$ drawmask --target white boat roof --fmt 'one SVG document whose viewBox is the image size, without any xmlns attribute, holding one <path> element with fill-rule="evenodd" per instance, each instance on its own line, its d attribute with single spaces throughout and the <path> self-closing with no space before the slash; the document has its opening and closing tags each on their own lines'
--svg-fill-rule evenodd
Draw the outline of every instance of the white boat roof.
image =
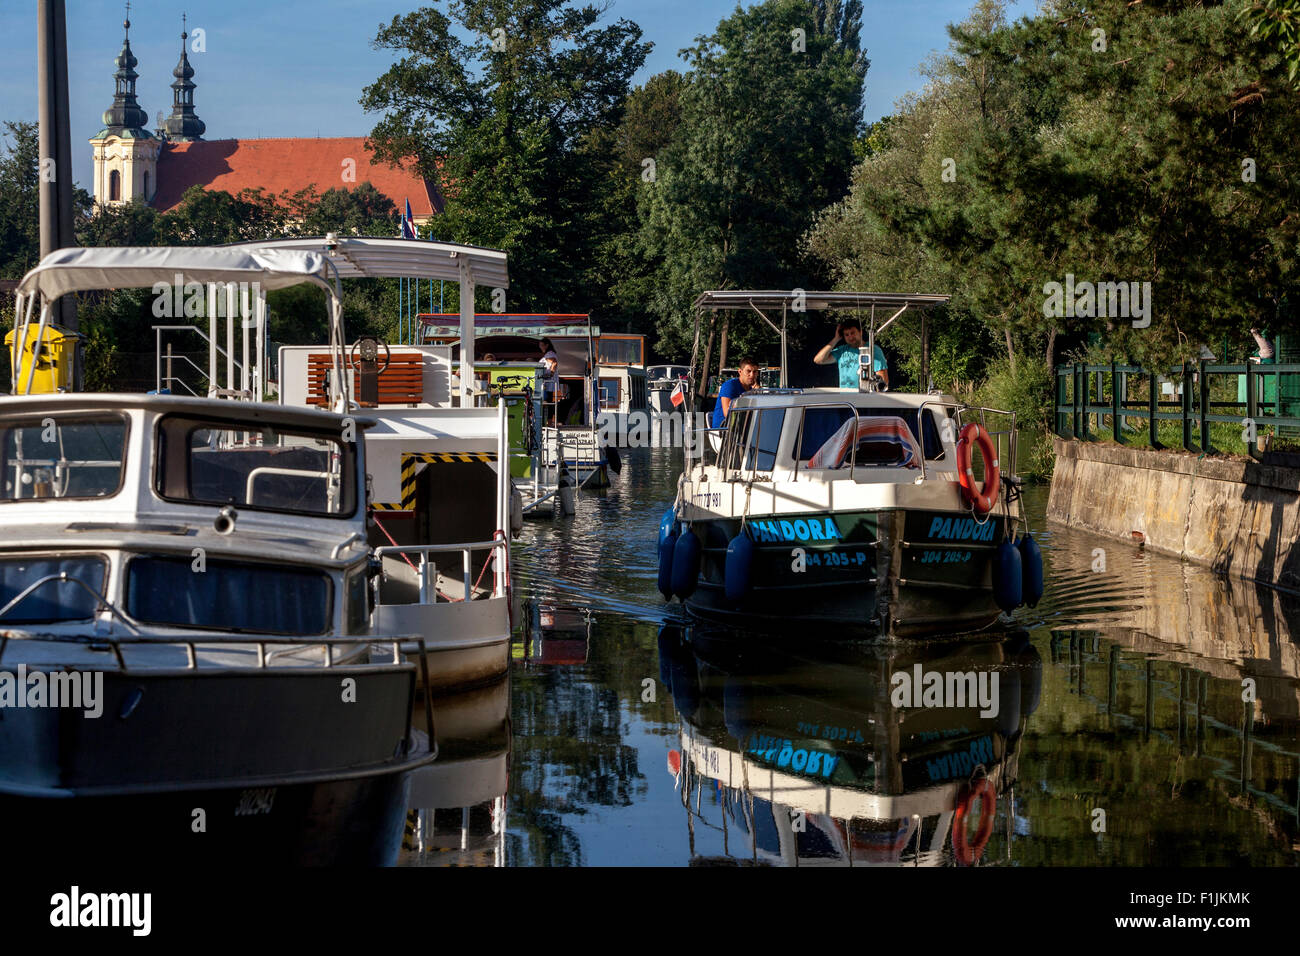
<svg viewBox="0 0 1300 956">
<path fill-rule="evenodd" d="M 792 290 L 717 290 L 702 292 L 695 301 L 694 308 L 698 310 L 707 309 L 717 311 L 748 310 L 752 308 L 775 308 L 800 306 L 805 311 L 820 311 L 830 309 L 859 309 L 876 305 L 888 308 L 928 308 L 947 303 L 951 296 L 940 294 L 849 292 Z"/>
<path fill-rule="evenodd" d="M 3 396 L 3 407 L 7 415 L 35 414 L 44 411 L 66 413 L 103 410 L 118 411 L 139 408 L 159 414 L 187 413 L 197 416 L 227 420 L 262 422 L 280 426 L 338 430 L 345 417 L 350 417 L 358 429 L 374 428 L 376 420 L 370 416 L 353 414 L 349 416 L 319 409 L 260 402 L 235 401 L 184 396 L 131 393 L 108 393 L 68 392 L 62 393 Z"/>
<path fill-rule="evenodd" d="M 267 291 L 309 282 L 320 286 L 332 293 L 331 270 L 325 256 L 318 251 L 195 246 L 191 247 L 70 247 L 51 252 L 19 282 L 16 292 L 24 297 L 39 292 L 50 302 L 69 292 L 103 289 L 151 287 L 159 283 L 175 284 L 179 274 L 182 283 L 258 283 Z"/>
<path fill-rule="evenodd" d="M 339 236 L 265 240 L 235 244 L 222 248 L 259 252 L 276 251 L 311 252 L 328 255 L 343 279 L 366 278 L 409 278 L 440 279 L 455 282 L 460 278 L 460 263 L 469 262 L 476 285 L 509 288 L 507 253 L 499 250 L 462 244 L 395 238 Z"/>
<path fill-rule="evenodd" d="M 936 393 L 923 394 L 902 392 L 867 392 L 845 388 L 798 388 L 792 389 L 753 389 L 737 397 L 737 407 L 781 407 L 836 404 L 877 407 L 918 408 L 925 403 L 944 406 L 959 406 L 964 404 L 953 396 Z"/>
</svg>

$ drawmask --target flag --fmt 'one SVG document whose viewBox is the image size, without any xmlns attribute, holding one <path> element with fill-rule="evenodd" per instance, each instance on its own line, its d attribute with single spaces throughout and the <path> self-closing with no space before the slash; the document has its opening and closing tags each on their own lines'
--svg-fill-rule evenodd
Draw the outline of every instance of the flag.
<svg viewBox="0 0 1300 956">
<path fill-rule="evenodd" d="M 409 198 L 405 200 L 405 212 L 402 218 L 402 237 L 413 239 L 417 238 Z"/>
<path fill-rule="evenodd" d="M 670 395 L 670 401 L 674 407 L 680 407 L 685 401 L 686 397 L 685 380 L 679 380 Z"/>
</svg>

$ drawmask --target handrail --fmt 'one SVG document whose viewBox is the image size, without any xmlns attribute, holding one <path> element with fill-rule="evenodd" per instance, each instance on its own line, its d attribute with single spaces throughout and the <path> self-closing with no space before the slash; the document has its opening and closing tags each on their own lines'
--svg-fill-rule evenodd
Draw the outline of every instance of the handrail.
<svg viewBox="0 0 1300 956">
<path fill-rule="evenodd" d="M 471 555 L 473 551 L 489 549 L 505 549 L 508 558 L 509 541 L 497 538 L 489 541 L 418 545 L 388 545 L 373 549 L 374 555 L 379 558 L 395 554 L 400 555 L 409 562 L 407 555 L 414 554 L 419 555 L 420 561 L 418 566 L 411 565 L 419 577 L 420 604 L 436 604 L 437 590 L 430 573 L 431 568 L 435 574 L 437 566 L 429 561 L 430 554 L 460 551 L 462 555 L 465 596 L 461 600 L 468 602 L 472 600 L 471 591 L 475 584 L 472 580 Z M 508 595 L 509 582 L 503 586 L 495 574 L 491 597 L 497 598 Z M 429 600 L 431 594 L 435 599 Z"/>
<path fill-rule="evenodd" d="M 1114 362 L 1107 364 L 1072 363 L 1055 367 L 1054 432 L 1061 438 L 1089 441 L 1101 434 L 1105 417 L 1111 418 L 1109 439 L 1124 445 L 1128 418 L 1147 422 L 1147 441 L 1154 450 L 1166 447 L 1158 437 L 1159 422 L 1180 422 L 1180 445 L 1189 452 L 1215 454 L 1211 434 L 1211 424 L 1242 425 L 1246 454 L 1257 460 L 1262 459 L 1258 434 L 1261 427 L 1300 432 L 1300 364 L 1251 362 L 1230 365 L 1211 359 L 1188 362 L 1162 371 Z M 1211 384 L 1214 378 L 1237 379 L 1237 394 L 1244 392 L 1244 400 L 1221 401 L 1212 397 Z M 1141 400 L 1129 399 L 1129 375 L 1148 378 Z M 1172 400 L 1162 400 L 1162 380 L 1174 386 Z"/>
</svg>

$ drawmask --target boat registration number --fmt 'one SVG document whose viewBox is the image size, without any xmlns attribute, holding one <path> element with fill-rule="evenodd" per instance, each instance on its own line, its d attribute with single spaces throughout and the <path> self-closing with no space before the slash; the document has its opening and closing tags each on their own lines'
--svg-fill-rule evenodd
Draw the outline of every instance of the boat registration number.
<svg viewBox="0 0 1300 956">
<path fill-rule="evenodd" d="M 943 563 L 961 563 L 968 562 L 971 558 L 973 552 L 954 550 L 932 550 L 921 553 L 920 563 L 926 564 Z"/>
</svg>

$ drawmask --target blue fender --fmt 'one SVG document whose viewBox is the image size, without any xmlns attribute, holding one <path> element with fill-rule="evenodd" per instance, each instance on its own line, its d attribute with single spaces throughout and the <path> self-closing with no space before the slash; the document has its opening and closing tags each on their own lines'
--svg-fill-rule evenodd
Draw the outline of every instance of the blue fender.
<svg viewBox="0 0 1300 956">
<path fill-rule="evenodd" d="M 700 539 L 688 527 L 677 538 L 672 559 L 671 574 L 672 593 L 684 600 L 692 594 L 697 586 L 701 563 L 702 551 Z"/>
<path fill-rule="evenodd" d="M 676 527 L 671 527 L 666 535 L 661 537 L 659 546 L 657 586 L 666 601 L 673 597 L 672 576 L 675 550 L 678 538 Z"/>
<path fill-rule="evenodd" d="M 1022 562 L 1023 597 L 1024 603 L 1031 607 L 1036 606 L 1043 596 L 1044 586 L 1043 561 L 1041 551 L 1031 535 L 1027 533 L 1019 539 L 1018 547 Z"/>
<path fill-rule="evenodd" d="M 739 534 L 732 538 L 727 547 L 725 563 L 725 594 L 728 601 L 733 604 L 738 604 L 743 600 L 749 589 L 755 546 L 746 531 L 742 530 Z"/>
<path fill-rule="evenodd" d="M 1023 603 L 1023 578 L 1021 553 L 1009 539 L 1004 539 L 997 547 L 993 556 L 992 579 L 994 598 L 997 605 L 1004 611 L 1009 613 Z"/>
</svg>

